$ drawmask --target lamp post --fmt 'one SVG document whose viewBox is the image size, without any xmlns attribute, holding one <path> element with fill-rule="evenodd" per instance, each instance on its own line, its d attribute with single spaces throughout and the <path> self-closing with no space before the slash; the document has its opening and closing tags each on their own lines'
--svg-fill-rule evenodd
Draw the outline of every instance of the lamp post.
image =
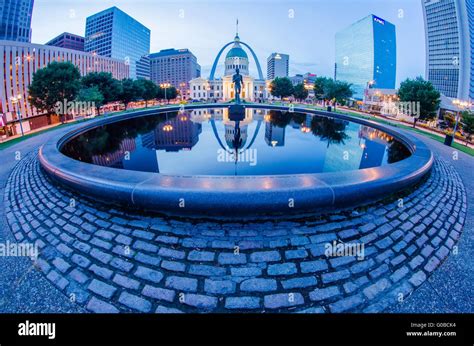
<svg viewBox="0 0 474 346">
<path fill-rule="evenodd" d="M 165 99 L 167 104 L 169 103 L 167 97 L 167 89 L 171 87 L 171 84 L 169 83 L 164 83 L 160 84 L 160 87 L 165 90 Z"/>
<path fill-rule="evenodd" d="M 22 120 L 21 111 L 19 103 L 22 98 L 22 96 L 23 95 L 19 94 L 16 96 L 12 96 L 11 98 L 11 102 L 13 103 L 15 111 L 16 114 L 18 115 L 21 133 L 22 136 L 24 136 L 24 133 L 22 125 Z"/>
</svg>

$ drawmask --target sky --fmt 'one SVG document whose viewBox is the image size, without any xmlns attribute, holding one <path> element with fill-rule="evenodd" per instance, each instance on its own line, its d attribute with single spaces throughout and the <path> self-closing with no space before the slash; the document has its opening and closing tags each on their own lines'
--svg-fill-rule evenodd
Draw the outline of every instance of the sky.
<svg viewBox="0 0 474 346">
<path fill-rule="evenodd" d="M 333 76 L 335 55 L 335 33 L 370 14 L 374 14 L 396 25 L 397 43 L 397 85 L 405 79 L 425 74 L 425 40 L 421 1 L 417 0 L 202 0 L 35 0 L 32 23 L 32 43 L 45 43 L 57 35 L 65 31 L 84 36 L 85 20 L 88 16 L 115 5 L 143 24 L 151 30 L 151 52 L 172 48 L 188 48 L 196 55 L 202 68 L 202 77 L 208 77 L 213 62 L 218 52 L 223 45 L 233 40 L 236 29 L 236 17 L 239 21 L 239 35 L 242 40 L 251 46 L 257 55 L 265 75 L 267 57 L 273 52 L 290 54 L 290 75 L 301 73 L 310 72 L 325 76 Z M 250 54 L 250 73 L 256 76 L 256 69 Z M 216 75 L 224 70 L 221 66 Z"/>
</svg>

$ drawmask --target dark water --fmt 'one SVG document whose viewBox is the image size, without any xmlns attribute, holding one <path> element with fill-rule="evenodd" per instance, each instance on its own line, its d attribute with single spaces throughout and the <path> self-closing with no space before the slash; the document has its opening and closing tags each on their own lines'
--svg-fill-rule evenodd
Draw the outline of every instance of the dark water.
<svg viewBox="0 0 474 346">
<path fill-rule="evenodd" d="M 383 132 L 369 127 L 346 121 L 300 113 L 247 109 L 241 120 L 229 116 L 227 109 L 213 108 L 160 114 L 123 121 L 94 129 L 67 142 L 61 150 L 64 154 L 82 162 L 123 169 L 181 175 L 273 175 L 347 171 L 382 166 L 405 159 L 411 154 L 406 147 Z"/>
</svg>

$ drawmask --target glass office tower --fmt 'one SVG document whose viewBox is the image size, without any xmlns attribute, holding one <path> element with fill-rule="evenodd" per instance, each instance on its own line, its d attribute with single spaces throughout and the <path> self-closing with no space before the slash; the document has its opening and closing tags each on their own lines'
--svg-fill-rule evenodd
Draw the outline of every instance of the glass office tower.
<svg viewBox="0 0 474 346">
<path fill-rule="evenodd" d="M 374 15 L 369 15 L 336 34 L 336 49 L 337 79 L 348 82 L 353 84 L 354 98 L 359 99 L 363 98 L 364 90 L 370 82 L 374 83 L 374 87 L 382 89 L 394 89 L 396 81 L 396 33 L 395 26 L 389 22 Z"/>
<path fill-rule="evenodd" d="M 425 27 L 426 43 L 426 77 L 440 93 L 450 98 L 469 99 L 474 99 L 474 0 L 422 0 Z"/>
<path fill-rule="evenodd" d="M 85 45 L 85 51 L 99 55 L 123 60 L 130 65 L 130 78 L 137 79 L 137 62 L 145 55 L 150 54 L 150 30 L 127 14 L 116 7 L 112 7 L 87 18 L 86 22 Z"/>
<path fill-rule="evenodd" d="M 6 40 L 24 42 L 31 42 L 31 22 L 34 0 L 0 0 L 0 40 Z"/>
</svg>

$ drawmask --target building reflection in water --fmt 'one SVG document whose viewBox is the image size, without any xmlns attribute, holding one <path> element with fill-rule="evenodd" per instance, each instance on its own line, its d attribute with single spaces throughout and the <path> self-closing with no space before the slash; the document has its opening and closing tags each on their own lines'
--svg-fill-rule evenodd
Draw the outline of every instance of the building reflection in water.
<svg viewBox="0 0 474 346">
<path fill-rule="evenodd" d="M 107 153 L 92 156 L 92 163 L 96 165 L 112 167 L 119 168 L 123 168 L 123 162 L 124 158 L 136 149 L 136 144 L 135 139 L 131 138 L 124 138 L 119 145 L 119 149 L 115 151 Z"/>
<path fill-rule="evenodd" d="M 400 161 L 410 155 L 408 149 L 402 144 L 386 133 L 372 128 L 343 120 L 302 113 L 246 108 L 244 113 L 230 118 L 228 107 L 216 109 L 199 109 L 182 112 L 174 112 L 130 119 L 126 121 L 109 124 L 90 131 L 69 142 L 61 149 L 63 153 L 78 160 L 103 166 L 167 174 L 255 175 L 309 173 L 345 171 L 376 167 L 389 163 Z M 251 165 L 244 154 L 255 151 L 255 164 L 258 150 L 258 164 Z M 221 151 L 233 159 L 223 162 L 217 157 Z"/>
</svg>

